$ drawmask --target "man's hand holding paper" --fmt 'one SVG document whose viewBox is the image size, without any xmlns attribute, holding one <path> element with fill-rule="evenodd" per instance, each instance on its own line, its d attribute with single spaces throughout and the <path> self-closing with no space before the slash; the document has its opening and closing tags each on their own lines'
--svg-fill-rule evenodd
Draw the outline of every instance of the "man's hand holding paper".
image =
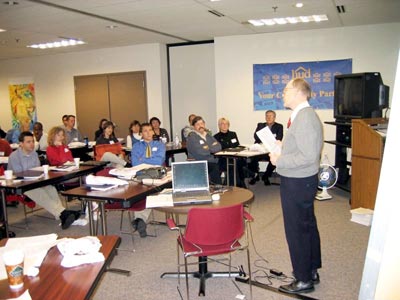
<svg viewBox="0 0 400 300">
<path fill-rule="evenodd" d="M 275 136 L 274 135 L 271 131 L 268 126 L 267 126 L 262 129 L 256 132 L 257 136 L 259 137 L 263 144 L 268 150 L 271 153 L 280 154 L 281 152 L 281 142 L 276 140 Z"/>
</svg>

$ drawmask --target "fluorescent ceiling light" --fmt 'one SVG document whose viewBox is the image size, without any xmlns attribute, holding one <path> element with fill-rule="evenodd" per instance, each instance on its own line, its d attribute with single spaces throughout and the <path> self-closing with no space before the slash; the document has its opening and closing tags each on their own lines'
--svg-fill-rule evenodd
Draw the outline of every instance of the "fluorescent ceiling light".
<svg viewBox="0 0 400 300">
<path fill-rule="evenodd" d="M 289 24 L 287 23 L 293 24 L 302 23 L 317 22 L 328 21 L 328 19 L 327 15 L 313 15 L 311 16 L 290 17 L 280 18 L 267 19 L 253 20 L 255 19 L 247 21 L 254 26 L 261 26 L 265 25 L 272 26 L 277 24 L 280 25 Z"/>
<path fill-rule="evenodd" d="M 295 4 L 295 7 L 297 8 L 301 8 L 305 5 L 303 3 L 299 2 Z"/>
<path fill-rule="evenodd" d="M 6 30 L 5 29 L 1 29 L 0 27 L 0 32 L 5 32 Z"/>
<path fill-rule="evenodd" d="M 306 23 L 310 21 L 310 20 L 309 16 L 300 16 L 300 18 L 301 22 Z M 311 20 L 313 20 L 312 18 Z"/>
<path fill-rule="evenodd" d="M 274 20 L 277 24 L 282 25 L 287 24 L 287 20 L 286 22 L 285 18 L 274 18 Z"/>
<path fill-rule="evenodd" d="M 328 21 L 328 19 L 327 15 L 314 15 L 310 16 L 288 17 L 275 18 L 271 19 L 261 19 L 257 20 L 253 19 L 247 21 L 254 26 L 261 26 L 266 25 L 270 26 L 278 24 L 278 25 L 291 24 L 303 23 L 314 22 Z"/>
<path fill-rule="evenodd" d="M 248 20 L 248 22 L 254 26 L 262 26 L 266 25 L 261 21 L 263 20 Z"/>
<path fill-rule="evenodd" d="M 86 43 L 82 41 L 74 39 L 67 39 L 69 40 L 64 40 L 53 42 L 49 42 L 45 43 L 28 45 L 27 47 L 38 49 L 43 49 L 56 48 L 63 47 L 81 45 Z"/>
</svg>

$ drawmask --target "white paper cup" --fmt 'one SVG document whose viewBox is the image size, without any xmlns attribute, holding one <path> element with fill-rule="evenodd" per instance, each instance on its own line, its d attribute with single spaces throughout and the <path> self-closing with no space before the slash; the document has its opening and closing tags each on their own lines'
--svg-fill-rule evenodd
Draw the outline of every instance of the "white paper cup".
<svg viewBox="0 0 400 300">
<path fill-rule="evenodd" d="M 6 180 L 12 180 L 13 178 L 13 171 L 11 170 L 5 170 L 4 172 L 4 176 Z"/>
<path fill-rule="evenodd" d="M 43 167 L 43 171 L 46 175 L 49 171 L 49 165 L 45 165 L 41 166 Z"/>
<path fill-rule="evenodd" d="M 3 253 L 3 259 L 6 269 L 8 280 L 9 285 L 11 289 L 18 289 L 24 286 L 23 278 L 24 279 L 23 273 L 24 269 L 24 252 L 20 250 L 13 250 Z"/>
<path fill-rule="evenodd" d="M 74 160 L 76 167 L 78 167 L 79 169 L 80 163 L 80 158 L 74 158 Z"/>
</svg>

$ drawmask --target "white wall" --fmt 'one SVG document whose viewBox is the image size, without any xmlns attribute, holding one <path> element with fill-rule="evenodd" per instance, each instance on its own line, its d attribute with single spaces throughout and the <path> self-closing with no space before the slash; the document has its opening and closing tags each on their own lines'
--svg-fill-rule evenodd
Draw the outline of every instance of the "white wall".
<svg viewBox="0 0 400 300">
<path fill-rule="evenodd" d="M 23 77 L 32 77 L 35 83 L 38 120 L 44 124 L 46 130 L 55 125 L 60 125 L 62 114 L 75 114 L 75 99 L 73 81 L 73 76 L 84 75 L 146 70 L 148 108 L 149 116 L 157 116 L 163 121 L 163 125 L 169 127 L 169 117 L 166 72 L 166 45 L 152 44 L 114 48 L 55 55 L 41 56 L 37 57 L 4 61 L 0 61 L 0 124 L 5 130 L 11 127 L 11 111 L 9 101 L 8 85 L 10 80 Z M 133 111 L 135 107 L 128 107 L 126 112 Z"/>
<path fill-rule="evenodd" d="M 368 72 L 377 71 L 381 73 L 384 83 L 393 88 L 396 67 L 397 55 L 400 39 L 400 23 L 379 25 L 290 32 L 222 37 L 215 38 L 215 57 L 217 112 L 217 117 L 225 116 L 231 120 L 231 129 L 237 133 L 241 143 L 252 143 L 254 131 L 257 123 L 265 120 L 263 111 L 253 111 L 253 64 L 278 63 L 342 59 L 353 58 L 353 72 Z M 277 121 L 285 126 L 290 115 L 290 110 L 277 111 Z M 333 121 L 333 110 L 319 110 L 318 113 L 322 121 Z M 326 140 L 335 140 L 335 127 L 331 125 L 324 125 Z M 330 163 L 334 163 L 334 146 L 326 144 L 324 150 L 329 156 Z"/>
<path fill-rule="evenodd" d="M 192 113 L 203 117 L 206 123 L 207 128 L 211 130 L 213 133 L 217 133 L 216 110 L 216 104 L 214 50 L 214 44 L 201 44 L 194 45 L 170 47 L 170 62 L 172 111 L 173 125 L 174 133 L 178 132 L 180 138 L 181 129 L 188 124 L 188 116 Z"/>
</svg>

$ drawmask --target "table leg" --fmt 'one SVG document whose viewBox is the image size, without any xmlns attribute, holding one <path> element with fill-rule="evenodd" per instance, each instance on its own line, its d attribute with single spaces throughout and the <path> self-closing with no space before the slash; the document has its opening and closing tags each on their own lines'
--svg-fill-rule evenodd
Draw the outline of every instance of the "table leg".
<svg viewBox="0 0 400 300">
<path fill-rule="evenodd" d="M 3 225 L 5 229 L 6 238 L 10 237 L 9 236 L 8 223 L 8 217 L 7 213 L 6 200 L 5 189 L 1 189 L 1 203 L 3 210 Z"/>
<path fill-rule="evenodd" d="M 101 223 L 102 233 L 103 235 L 107 235 L 107 228 L 105 212 L 104 206 L 104 202 L 102 201 L 100 201 L 99 204 L 99 208 L 101 215 L 101 220 L 100 218 Z"/>
<path fill-rule="evenodd" d="M 227 168 L 226 175 L 226 185 L 229 186 L 230 184 L 230 173 L 229 168 L 230 164 L 229 161 L 229 157 L 226 157 L 226 170 Z"/>
<path fill-rule="evenodd" d="M 90 234 L 91 236 L 95 236 L 94 223 L 93 214 L 93 210 L 92 201 L 88 201 L 86 200 L 87 205 L 88 209 L 89 219 L 89 224 Z"/>
</svg>

